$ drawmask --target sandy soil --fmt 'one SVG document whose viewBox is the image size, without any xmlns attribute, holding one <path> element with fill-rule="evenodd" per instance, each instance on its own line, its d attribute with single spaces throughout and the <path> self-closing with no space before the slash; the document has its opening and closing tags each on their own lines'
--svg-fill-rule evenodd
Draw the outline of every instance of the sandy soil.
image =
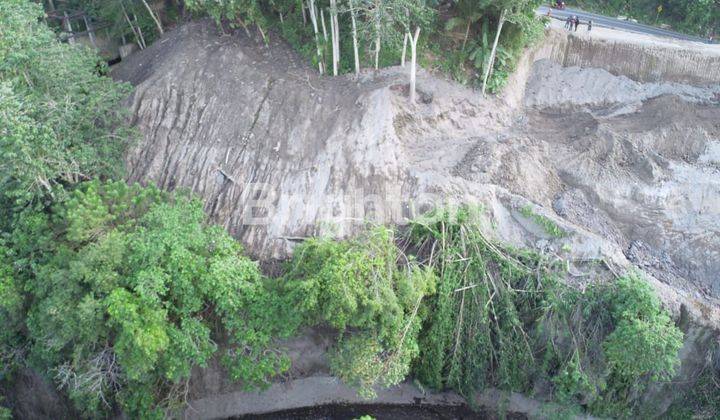
<svg viewBox="0 0 720 420">
<path fill-rule="evenodd" d="M 563 187 L 552 195 L 552 206 L 558 215 L 587 228 L 621 245 L 632 262 L 677 287 L 682 287 L 680 278 L 688 279 L 704 292 L 715 297 L 720 296 L 720 284 L 716 280 L 716 273 L 720 272 L 720 171 L 716 152 L 720 139 L 720 87 L 701 88 L 677 84 L 639 83 L 595 69 L 563 68 L 546 61 L 537 62 L 528 84 L 526 100 L 528 121 L 523 128 L 528 137 L 550 145 L 553 152 L 544 167 L 554 166 Z M 554 177 L 547 184 L 558 181 Z"/>
</svg>

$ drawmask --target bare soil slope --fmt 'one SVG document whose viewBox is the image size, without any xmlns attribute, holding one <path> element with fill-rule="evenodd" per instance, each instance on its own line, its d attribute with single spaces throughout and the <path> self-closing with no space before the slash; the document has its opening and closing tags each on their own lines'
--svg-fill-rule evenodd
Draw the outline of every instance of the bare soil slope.
<svg viewBox="0 0 720 420">
<path fill-rule="evenodd" d="M 528 137 L 550 145 L 553 158 L 546 163 L 553 167 L 563 186 L 549 201 L 558 216 L 585 227 L 620 245 L 633 263 L 680 287 L 679 276 L 688 279 L 710 296 L 720 297 L 720 283 L 716 275 L 720 272 L 720 224 L 720 109 L 716 88 L 707 89 L 675 84 L 642 84 L 595 69 L 563 68 L 546 61 L 537 62 L 528 84 L 525 132 Z"/>
<path fill-rule="evenodd" d="M 659 277 L 686 277 L 710 295 L 720 296 L 720 285 L 715 276 L 720 270 L 720 187 L 718 172 L 720 156 L 720 89 L 669 83 L 641 83 L 597 69 L 563 68 L 547 60 L 536 62 L 527 82 L 524 111 L 515 110 L 494 99 L 482 99 L 477 93 L 422 73 L 420 79 L 422 103 L 407 104 L 402 68 L 364 75 L 359 81 L 350 77 L 320 78 L 282 43 L 263 48 L 243 36 L 219 36 L 207 20 L 182 26 L 152 47 L 122 64 L 113 74 L 137 86 L 131 103 L 134 119 L 145 138 L 128 157 L 130 181 L 154 182 L 167 189 L 188 188 L 206 198 L 208 213 L 246 243 L 252 253 L 263 258 L 288 256 L 296 239 L 322 233 L 346 235 L 363 228 L 367 219 L 398 224 L 423 208 L 444 199 L 479 201 L 488 204 L 501 238 L 514 242 L 529 242 L 525 228 L 510 220 L 519 202 L 532 201 L 575 227 L 596 233 L 646 268 L 658 268 Z"/>
<path fill-rule="evenodd" d="M 362 227 L 373 209 L 384 222 L 389 215 L 386 202 L 412 196 L 420 190 L 418 171 L 437 179 L 426 181 L 442 190 L 455 188 L 443 179 L 467 149 L 477 141 L 477 137 L 498 132 L 503 124 L 473 93 L 438 80 L 422 77 L 425 101 L 437 92 L 436 101 L 422 106 L 420 111 L 403 109 L 403 77 L 397 69 L 371 75 L 357 81 L 345 77 L 320 78 L 282 44 L 263 48 L 241 36 L 219 36 L 209 22 L 203 21 L 183 26 L 149 49 L 138 54 L 113 72 L 114 76 L 137 85 L 131 101 L 132 115 L 145 138 L 128 157 L 129 181 L 154 182 L 166 189 L 188 188 L 206 198 L 208 212 L 248 245 L 251 252 L 262 257 L 285 257 L 290 250 L 287 238 L 309 236 L 326 229 L 346 234 Z M 269 212 L 247 212 L 253 199 L 268 200 Z M 253 226 L 249 216 L 268 216 L 266 221 Z"/>
<path fill-rule="evenodd" d="M 696 86 L 658 81 L 642 83 L 598 69 L 563 67 L 545 59 L 535 62 L 521 86 L 510 86 L 513 92 L 525 92 L 521 107 L 497 98 L 483 99 L 480 94 L 420 71 L 420 102 L 408 104 L 405 69 L 395 68 L 353 77 L 320 77 L 282 43 L 262 47 L 241 35 L 219 36 L 208 21 L 181 26 L 113 71 L 114 77 L 132 82 L 137 87 L 128 104 L 144 138 L 127 157 L 129 181 L 157 184 L 166 189 L 186 188 L 204 197 L 209 215 L 245 243 L 252 254 L 265 260 L 289 256 L 296 242 L 310 235 L 329 234 L 344 236 L 365 228 L 368 221 L 399 224 L 426 208 L 449 202 L 473 202 L 485 207 L 489 233 L 513 245 L 534 247 L 569 261 L 571 283 L 612 278 L 612 273 L 633 267 L 644 269 L 671 312 L 690 319 L 680 376 L 688 380 L 706 362 L 706 353 L 720 326 L 720 86 Z M 194 398 L 214 407 L 218 395 L 235 389 L 214 372 L 197 376 Z M 550 220 L 567 234 L 556 238 L 527 215 L 527 209 Z M 297 376 L 310 376 L 323 370 L 323 366 L 303 366 L 303 353 L 297 353 Z"/>
</svg>

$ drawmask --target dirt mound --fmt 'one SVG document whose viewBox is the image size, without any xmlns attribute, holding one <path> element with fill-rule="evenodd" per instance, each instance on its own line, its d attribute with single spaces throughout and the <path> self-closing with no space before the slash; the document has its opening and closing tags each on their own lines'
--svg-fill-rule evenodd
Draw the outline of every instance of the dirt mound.
<svg viewBox="0 0 720 420">
<path fill-rule="evenodd" d="M 526 100 L 529 118 L 525 131 L 528 136 L 553 144 L 553 162 L 566 188 L 557 195 L 553 205 L 560 215 L 607 237 L 620 244 L 633 262 L 678 287 L 684 287 L 678 277 L 688 279 L 704 292 L 715 297 L 720 296 L 720 283 L 716 278 L 720 265 L 720 185 L 715 150 L 720 139 L 720 107 L 717 102 L 717 88 L 704 88 L 673 84 L 642 84 L 595 69 L 561 68 L 546 61 L 538 62 L 529 81 Z M 573 86 L 578 94 L 574 95 L 563 89 L 556 91 L 558 80 L 563 85 Z M 636 253 L 637 243 L 644 243 L 648 252 Z M 661 266 L 647 261 L 665 261 Z"/>
<path fill-rule="evenodd" d="M 599 115 L 632 113 L 646 100 L 666 95 L 674 95 L 687 102 L 698 103 L 717 102 L 720 86 L 698 87 L 676 83 L 640 83 L 623 76 L 616 76 L 605 70 L 596 68 L 564 67 L 549 60 L 545 59 L 536 62 L 529 78 L 525 98 L 525 105 L 529 107 L 568 110 L 582 108 L 595 111 Z"/>
</svg>

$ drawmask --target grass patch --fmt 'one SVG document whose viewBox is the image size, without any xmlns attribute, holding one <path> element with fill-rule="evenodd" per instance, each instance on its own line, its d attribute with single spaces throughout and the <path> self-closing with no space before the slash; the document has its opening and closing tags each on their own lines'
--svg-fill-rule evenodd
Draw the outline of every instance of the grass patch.
<svg viewBox="0 0 720 420">
<path fill-rule="evenodd" d="M 563 238 L 568 236 L 568 233 L 557 225 L 554 221 L 545 216 L 541 215 L 535 213 L 530 205 L 526 205 L 519 210 L 522 215 L 534 221 L 538 225 L 549 235 L 555 238 Z"/>
</svg>

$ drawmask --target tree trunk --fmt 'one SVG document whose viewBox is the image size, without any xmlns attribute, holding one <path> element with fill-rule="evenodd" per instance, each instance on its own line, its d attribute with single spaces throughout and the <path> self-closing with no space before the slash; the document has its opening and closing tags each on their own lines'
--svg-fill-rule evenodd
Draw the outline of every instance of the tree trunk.
<svg viewBox="0 0 720 420">
<path fill-rule="evenodd" d="M 325 62 L 325 58 L 327 53 L 328 37 L 328 35 L 325 21 L 324 16 L 324 12 L 321 8 L 320 11 L 321 23 L 322 29 L 324 42 L 322 51 L 323 53 L 323 62 Z M 326 67 L 327 68 L 328 67 L 324 65 L 324 67 Z"/>
<path fill-rule="evenodd" d="M 320 43 L 318 26 L 316 8 L 315 10 L 314 0 L 308 0 L 310 17 L 312 23 L 315 36 L 316 45 L 319 71 L 321 75 L 324 73 L 323 64 L 323 60 L 321 48 Z"/>
<path fill-rule="evenodd" d="M 338 76 L 340 55 L 339 36 L 339 26 L 336 0 L 330 0 L 330 15 L 331 23 L 332 41 L 333 63 L 333 75 Z"/>
<path fill-rule="evenodd" d="M 379 70 L 379 56 L 381 45 L 382 13 L 382 0 L 375 0 L 374 5 L 375 11 L 374 9 L 375 17 L 374 15 L 375 25 L 375 58 L 374 60 L 375 70 Z"/>
<path fill-rule="evenodd" d="M 64 14 L 63 23 L 65 27 L 65 31 L 69 34 L 67 39 L 69 44 L 74 44 L 75 42 L 72 26 L 67 12 L 64 12 Z"/>
<path fill-rule="evenodd" d="M 305 1 L 303 0 L 301 0 L 301 8 L 303 20 L 303 25 L 305 26 L 307 23 L 307 18 L 306 14 Z"/>
<path fill-rule="evenodd" d="M 335 14 L 335 39 L 336 61 L 336 65 L 338 69 L 338 73 L 340 70 L 340 40 L 339 23 L 337 14 Z"/>
<path fill-rule="evenodd" d="M 379 54 L 381 46 L 381 41 L 379 33 L 376 37 L 375 42 L 375 53 L 374 64 L 375 70 L 379 70 Z"/>
<path fill-rule="evenodd" d="M 339 72 L 340 58 L 340 38 L 339 23 L 337 9 L 335 9 L 335 29 L 336 33 L 335 40 L 335 46 L 337 54 L 336 55 L 338 70 Z"/>
<path fill-rule="evenodd" d="M 238 20 L 238 21 L 241 26 L 246 34 L 247 37 L 252 40 L 252 35 L 250 32 L 248 27 L 243 20 L 239 19 Z M 224 29 L 223 28 L 222 31 L 224 35 L 225 33 Z M 222 22 L 221 24 L 221 29 L 222 27 Z"/>
<path fill-rule="evenodd" d="M 499 39 L 506 15 L 506 9 L 503 9 L 500 16 L 497 33 L 494 40 L 488 65 L 485 70 L 482 89 L 482 94 L 485 95 L 487 83 L 491 70 L 494 65 L 496 51 Z"/>
<path fill-rule="evenodd" d="M 48 0 L 48 7 L 51 12 L 56 10 L 55 9 L 54 1 L 52 0 Z"/>
<path fill-rule="evenodd" d="M 359 76 L 360 70 L 359 56 L 358 43 L 357 29 L 355 12 L 354 5 L 354 0 L 349 0 L 351 9 L 350 8 L 352 27 L 353 45 L 354 51 L 355 71 L 357 76 Z"/>
<path fill-rule="evenodd" d="M 261 25 L 256 23 L 256 25 L 261 36 L 265 44 L 268 44 L 268 42 L 265 31 L 262 29 Z"/>
<path fill-rule="evenodd" d="M 159 19 L 152 10 L 146 0 L 141 0 L 143 4 L 146 8 L 156 25 L 161 36 L 162 34 L 163 36 L 164 32 L 161 23 Z"/>
<path fill-rule="evenodd" d="M 414 104 L 416 100 L 416 72 L 417 50 L 417 44 L 419 37 L 420 31 L 420 27 L 417 27 L 414 36 L 412 36 L 410 40 L 411 46 L 411 60 L 410 83 L 410 100 L 411 104 Z"/>
<path fill-rule="evenodd" d="M 136 39 L 136 41 L 139 45 L 139 40 L 134 26 L 130 20 L 126 10 L 123 3 L 121 1 L 121 6 L 123 13 L 123 15 L 126 21 L 130 27 Z"/>
<path fill-rule="evenodd" d="M 143 35 L 142 30 L 137 20 L 137 17 L 134 15 L 133 19 L 139 35 L 142 46 L 143 49 L 147 48 L 147 45 Z"/>
<path fill-rule="evenodd" d="M 177 8 L 182 19 L 185 19 L 186 15 L 186 12 L 184 0 L 175 0 L 175 4 L 177 5 Z"/>
<path fill-rule="evenodd" d="M 412 36 L 407 31 L 404 36 L 403 46 L 401 60 L 401 66 L 405 68 L 406 54 L 408 39 Z"/>
<path fill-rule="evenodd" d="M 96 42 L 94 30 L 90 21 L 87 17 L 88 16 L 83 14 L 83 19 L 85 23 L 90 41 L 94 48 L 97 49 L 97 44 Z"/>
<path fill-rule="evenodd" d="M 321 24 L 325 45 L 327 45 L 328 39 L 327 31 L 324 16 L 324 12 L 321 8 L 320 10 Z"/>
<path fill-rule="evenodd" d="M 401 58 L 401 67 L 405 67 L 406 57 L 406 53 L 408 40 L 411 36 L 410 29 L 410 15 L 409 10 L 405 9 L 405 14 L 407 21 L 408 26 L 407 27 L 404 36 L 402 53 Z"/>
<path fill-rule="evenodd" d="M 468 21 L 465 34 L 464 39 L 462 46 L 462 51 L 464 51 L 466 46 L 467 41 L 468 41 L 471 24 L 473 22 L 469 21 Z"/>
<path fill-rule="evenodd" d="M 141 39 L 142 39 L 131 20 L 130 19 L 126 9 L 123 2 L 121 2 L 121 6 L 122 8 L 123 14 L 135 37 L 138 45 L 141 50 L 145 48 L 145 47 Z"/>
<path fill-rule="evenodd" d="M 335 46 L 335 24 L 332 12 L 331 10 L 329 11 L 330 19 L 331 44 L 331 46 L 333 75 L 337 77 L 336 55 Z"/>
</svg>

